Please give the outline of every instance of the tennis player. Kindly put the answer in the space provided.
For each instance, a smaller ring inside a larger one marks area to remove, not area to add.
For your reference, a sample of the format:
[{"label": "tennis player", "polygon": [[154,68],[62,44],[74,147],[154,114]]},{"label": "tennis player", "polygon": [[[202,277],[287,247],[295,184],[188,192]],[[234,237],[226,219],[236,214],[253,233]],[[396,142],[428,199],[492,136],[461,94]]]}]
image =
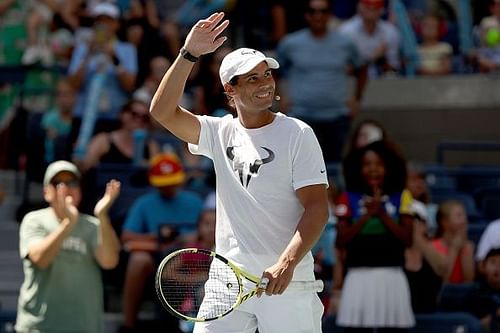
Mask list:
[{"label": "tennis player", "polygon": [[261,289],[257,298],[252,298],[223,319],[196,324],[194,332],[254,332],[258,327],[259,333],[286,332],[321,332],[322,304],[314,291],[285,291],[291,281],[314,281],[313,260],[310,250],[319,237],[328,218],[326,169],[319,144],[311,128],[301,121],[270,110],[275,96],[275,82],[271,70],[279,67],[278,62],[256,50],[244,48],[229,53],[222,61],[219,72],[225,93],[237,116],[227,115],[221,118],[195,115],[178,105],[187,79],[198,58],[219,48],[227,38],[220,34],[230,25],[222,13],[216,13],[205,19],[198,21],[189,33],[179,55],[162,80],[151,104],[151,115],[171,132],[188,143],[191,153],[204,155],[212,159],[216,173],[217,192],[216,251],[235,262],[244,270],[269,280],[264,297]]}]

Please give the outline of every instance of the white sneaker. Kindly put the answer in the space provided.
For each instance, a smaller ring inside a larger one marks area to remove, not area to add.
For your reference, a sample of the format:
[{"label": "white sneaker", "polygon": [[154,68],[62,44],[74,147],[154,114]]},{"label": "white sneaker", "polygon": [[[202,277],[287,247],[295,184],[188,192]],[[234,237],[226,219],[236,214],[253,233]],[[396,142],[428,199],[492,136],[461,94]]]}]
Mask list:
[{"label": "white sneaker", "polygon": [[22,64],[27,65],[31,65],[37,62],[40,58],[40,53],[38,47],[39,46],[28,46],[24,53],[21,60]]}]

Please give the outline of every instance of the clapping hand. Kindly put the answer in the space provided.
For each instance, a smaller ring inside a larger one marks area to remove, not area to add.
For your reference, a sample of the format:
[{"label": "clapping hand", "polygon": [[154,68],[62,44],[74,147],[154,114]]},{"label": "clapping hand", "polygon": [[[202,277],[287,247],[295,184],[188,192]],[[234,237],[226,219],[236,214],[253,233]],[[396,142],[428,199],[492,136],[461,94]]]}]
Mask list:
[{"label": "clapping hand", "polygon": [[58,184],[56,188],[56,201],[57,209],[61,214],[63,219],[68,218],[70,223],[74,224],[77,222],[79,213],[78,209],[74,203],[73,197],[68,194],[68,187],[64,184]]},{"label": "clapping hand", "polygon": [[366,215],[373,217],[376,216],[380,215],[382,211],[382,194],[380,189],[378,188],[374,188],[373,193],[373,197],[369,197],[363,201],[366,209]]},{"label": "clapping hand", "polygon": [[107,183],[104,196],[98,201],[94,209],[94,214],[97,218],[104,214],[108,214],[109,209],[115,200],[118,196],[120,192],[121,182],[114,180],[112,180]]}]

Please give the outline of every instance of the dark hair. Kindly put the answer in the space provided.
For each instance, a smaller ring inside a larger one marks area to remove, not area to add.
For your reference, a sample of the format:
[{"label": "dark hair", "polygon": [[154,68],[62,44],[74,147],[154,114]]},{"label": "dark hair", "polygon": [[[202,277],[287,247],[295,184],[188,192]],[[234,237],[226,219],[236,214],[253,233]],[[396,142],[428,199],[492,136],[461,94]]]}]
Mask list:
[{"label": "dark hair", "polygon": [[484,259],[485,260],[486,260],[491,257],[495,256],[499,256],[500,254],[500,248],[494,248],[490,250],[489,250]]},{"label": "dark hair", "polygon": [[404,158],[394,146],[384,141],[377,141],[363,147],[355,149],[348,153],[343,162],[343,169],[346,188],[349,191],[361,193],[371,193],[372,189],[368,187],[362,174],[362,168],[363,160],[367,152],[374,152],[382,159],[385,169],[385,176],[382,189],[384,194],[391,194],[403,191],[406,186],[406,162]]}]

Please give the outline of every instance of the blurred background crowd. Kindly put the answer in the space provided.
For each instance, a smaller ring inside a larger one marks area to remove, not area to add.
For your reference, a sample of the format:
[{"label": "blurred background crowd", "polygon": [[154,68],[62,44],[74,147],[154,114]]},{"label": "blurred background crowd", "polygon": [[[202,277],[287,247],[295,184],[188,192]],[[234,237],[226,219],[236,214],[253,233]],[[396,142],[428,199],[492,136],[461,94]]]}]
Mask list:
[{"label": "blurred background crowd", "polygon": [[[421,79],[440,80],[451,77],[495,77],[500,71],[500,0],[316,0],[251,0],[0,0],[0,169],[4,171],[0,185],[0,206],[18,223],[28,211],[46,205],[39,191],[47,164],[60,159],[74,162],[82,173],[80,210],[90,214],[111,177],[122,182],[121,194],[110,211],[111,221],[123,246],[119,267],[103,272],[106,314],[118,313],[122,331],[153,332],[155,323],[171,332],[190,332],[190,327],[171,318],[155,305],[152,277],[159,258],[172,249],[189,245],[212,248],[215,219],[215,186],[211,160],[188,153],[186,145],[155,123],[149,115],[149,105],[159,82],[177,56],[188,31],[196,21],[216,11],[224,11],[231,22],[226,43],[214,53],[202,56],[190,77],[181,104],[199,115],[223,116],[230,113],[217,71],[222,58],[235,47],[252,47],[277,58],[282,67],[275,72],[281,97],[274,109],[302,119],[313,127],[322,147],[330,178],[331,218],[314,250],[317,275],[328,285],[322,296],[325,306],[325,331],[336,332],[335,320],[347,270],[352,266],[348,243],[337,239],[338,208],[352,184],[345,173],[346,156],[381,141],[404,160],[405,186],[414,198],[413,242],[401,252],[402,266],[408,278],[417,325],[445,325],[449,328],[496,330],[500,309],[500,247],[500,168],[489,165],[449,166],[441,161],[422,160],[391,131],[413,121],[402,116],[372,120],[363,105],[370,82],[398,82]],[[447,146],[451,149],[499,150],[500,144],[490,143],[479,145]],[[7,324],[16,308],[0,302],[0,311]],[[6,205],[12,197],[18,198],[15,205]]]}]

